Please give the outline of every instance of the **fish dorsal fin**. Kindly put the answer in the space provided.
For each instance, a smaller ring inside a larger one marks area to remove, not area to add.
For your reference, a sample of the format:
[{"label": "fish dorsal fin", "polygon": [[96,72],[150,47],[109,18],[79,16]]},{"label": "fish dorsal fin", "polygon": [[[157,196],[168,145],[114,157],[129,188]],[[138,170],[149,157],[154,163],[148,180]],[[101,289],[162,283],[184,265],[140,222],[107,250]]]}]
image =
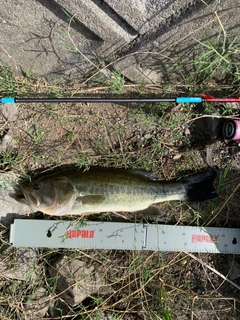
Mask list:
[{"label": "fish dorsal fin", "polygon": [[82,204],[83,205],[96,205],[102,203],[105,199],[106,198],[102,195],[89,195],[85,196],[81,196],[76,198],[76,200],[77,202]]},{"label": "fish dorsal fin", "polygon": [[140,175],[150,180],[159,180],[159,179],[155,174],[142,170],[135,169],[131,169],[130,172],[134,173],[132,174]]}]

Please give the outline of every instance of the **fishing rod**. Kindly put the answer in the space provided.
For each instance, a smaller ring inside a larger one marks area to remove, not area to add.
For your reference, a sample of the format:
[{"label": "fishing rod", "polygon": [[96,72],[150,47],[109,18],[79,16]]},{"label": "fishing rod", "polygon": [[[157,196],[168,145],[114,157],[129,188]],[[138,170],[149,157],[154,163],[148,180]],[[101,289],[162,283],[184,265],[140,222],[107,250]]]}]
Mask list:
[{"label": "fishing rod", "polygon": [[[4,97],[0,98],[0,102],[3,104],[28,103],[157,103],[162,102],[185,103],[201,103],[205,102],[216,103],[227,103],[240,102],[240,98],[216,98],[212,96],[201,93],[199,97],[186,97],[164,98],[83,98],[79,97],[71,98],[73,97],[57,98],[20,98]],[[225,139],[229,140],[233,140],[240,141],[240,120],[227,120],[223,128],[223,135]]]},{"label": "fishing rod", "polygon": [[200,97],[186,97],[164,98],[83,98],[79,97],[71,98],[73,97],[57,98],[20,98],[4,97],[0,98],[2,104],[21,103],[80,103],[155,103],[164,102],[187,103],[201,103],[205,102],[216,103],[227,103],[240,102],[240,98],[216,98],[210,95],[200,94]]}]

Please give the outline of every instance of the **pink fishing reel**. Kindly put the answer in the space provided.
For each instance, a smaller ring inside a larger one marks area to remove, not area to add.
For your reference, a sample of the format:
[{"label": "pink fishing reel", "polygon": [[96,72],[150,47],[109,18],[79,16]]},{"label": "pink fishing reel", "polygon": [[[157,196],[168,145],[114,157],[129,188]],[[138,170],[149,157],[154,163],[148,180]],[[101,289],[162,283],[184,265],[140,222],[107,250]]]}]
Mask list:
[{"label": "pink fishing reel", "polygon": [[232,119],[230,119],[226,121],[223,126],[223,132],[222,130],[223,136],[226,140],[240,141],[240,120]]}]

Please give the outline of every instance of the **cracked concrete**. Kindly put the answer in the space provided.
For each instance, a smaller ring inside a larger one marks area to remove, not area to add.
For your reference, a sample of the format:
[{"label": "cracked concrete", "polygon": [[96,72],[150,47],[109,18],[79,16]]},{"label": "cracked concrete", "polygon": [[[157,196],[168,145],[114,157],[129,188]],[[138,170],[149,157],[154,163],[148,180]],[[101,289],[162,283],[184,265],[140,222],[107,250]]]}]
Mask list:
[{"label": "cracked concrete", "polygon": [[222,24],[231,39],[239,33],[238,20],[240,9],[238,0],[221,1],[209,0],[205,2],[198,0],[189,0],[185,1],[175,0],[132,0],[130,6],[129,2],[116,0],[95,0],[81,1],[53,0],[49,1],[41,0],[13,0],[5,1],[1,0],[0,24],[1,28],[0,55],[3,64],[10,65],[16,73],[21,73],[21,68],[26,70],[35,76],[43,76],[49,79],[55,79],[59,77],[66,79],[70,77],[84,79],[89,72],[97,70],[100,61],[111,63],[114,68],[120,71],[130,80],[137,83],[142,81],[148,83],[176,82],[181,80],[181,72],[174,69],[173,64],[178,60],[183,65],[180,69],[188,72],[188,65],[196,53],[197,44],[194,38],[204,42],[207,34],[210,39],[216,39]]}]

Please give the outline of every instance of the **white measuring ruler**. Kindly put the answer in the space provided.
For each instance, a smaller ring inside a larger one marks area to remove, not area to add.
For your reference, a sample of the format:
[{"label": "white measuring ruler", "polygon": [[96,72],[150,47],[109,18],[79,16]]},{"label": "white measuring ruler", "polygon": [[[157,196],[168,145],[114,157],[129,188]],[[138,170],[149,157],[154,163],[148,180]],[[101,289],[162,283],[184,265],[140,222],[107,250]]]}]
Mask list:
[{"label": "white measuring ruler", "polygon": [[240,254],[240,229],[234,228],[201,227],[152,224],[112,222],[98,222],[88,221],[82,225],[77,224],[76,221],[48,220],[33,220],[15,219],[10,229],[10,242],[15,247],[38,247],[61,248],[101,249],[141,250],[172,251],[236,254]]}]

